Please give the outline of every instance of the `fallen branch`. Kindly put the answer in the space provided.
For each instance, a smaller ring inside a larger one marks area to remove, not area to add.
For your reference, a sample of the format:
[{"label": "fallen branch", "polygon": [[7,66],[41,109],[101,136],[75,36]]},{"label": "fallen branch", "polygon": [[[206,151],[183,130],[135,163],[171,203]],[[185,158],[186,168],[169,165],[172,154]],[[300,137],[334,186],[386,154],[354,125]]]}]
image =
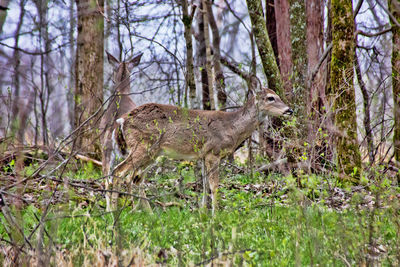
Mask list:
[{"label": "fallen branch", "polygon": [[283,158],[268,164],[263,165],[256,170],[258,172],[269,171],[274,169],[279,166],[287,163],[288,161],[288,159],[287,158]]}]

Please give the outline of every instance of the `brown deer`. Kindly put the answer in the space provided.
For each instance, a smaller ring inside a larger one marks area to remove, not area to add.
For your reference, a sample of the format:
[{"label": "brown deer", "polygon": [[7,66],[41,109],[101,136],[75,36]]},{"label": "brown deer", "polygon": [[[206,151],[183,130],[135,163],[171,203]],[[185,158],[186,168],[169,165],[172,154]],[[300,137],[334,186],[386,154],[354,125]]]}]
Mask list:
[{"label": "brown deer", "polygon": [[[245,105],[236,111],[232,112],[196,110],[191,110],[175,106],[151,103],[140,106],[123,115],[118,121],[118,126],[114,128],[113,135],[115,147],[125,158],[121,163],[117,165],[113,172],[115,182],[124,177],[130,171],[135,180],[139,181],[146,168],[160,155],[164,155],[174,159],[192,160],[201,159],[205,170],[203,177],[203,205],[206,205],[207,184],[211,190],[212,208],[213,214],[217,204],[216,192],[219,181],[219,165],[221,158],[233,153],[238,146],[251,135],[260,123],[264,121],[267,115],[277,116],[290,115],[294,112],[281,100],[279,96],[270,89],[262,88],[258,79],[254,78],[252,82],[252,87],[258,89],[253,92]],[[112,205],[116,205],[118,194],[113,194]]]},{"label": "brown deer", "polygon": [[[111,135],[112,134],[112,130],[115,126],[115,121],[127,112],[137,107],[129,95],[131,90],[130,85],[130,77],[132,69],[139,64],[142,54],[142,53],[135,56],[130,60],[121,62],[107,52],[108,61],[113,67],[114,72],[112,79],[115,85],[109,100],[108,98],[109,104],[102,117],[100,123],[100,128],[103,133],[101,137],[102,153],[102,167],[103,175],[106,176],[106,190],[108,190],[110,186],[110,177],[111,171],[110,171],[115,159],[112,154],[113,150]],[[106,200],[107,210],[110,210],[110,194],[106,192]]]}]

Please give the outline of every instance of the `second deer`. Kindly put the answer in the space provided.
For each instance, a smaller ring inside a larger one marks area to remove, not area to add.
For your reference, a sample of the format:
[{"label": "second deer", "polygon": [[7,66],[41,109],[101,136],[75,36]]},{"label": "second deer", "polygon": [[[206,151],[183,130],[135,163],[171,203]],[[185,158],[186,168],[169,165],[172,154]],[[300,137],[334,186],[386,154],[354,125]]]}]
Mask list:
[{"label": "second deer", "polygon": [[[219,182],[219,163],[222,158],[233,153],[238,146],[251,135],[254,130],[264,121],[267,115],[277,116],[290,115],[294,112],[284,103],[276,93],[269,89],[262,88],[257,78],[253,78],[252,87],[256,89],[243,107],[234,112],[191,110],[175,106],[151,103],[140,106],[127,113],[117,120],[118,124],[114,129],[113,135],[115,147],[125,158],[114,170],[113,175],[117,177],[112,181],[117,182],[131,172],[130,176],[135,178],[134,180],[139,181],[146,168],[161,154],[174,159],[189,160],[202,159],[205,170],[203,177],[203,206],[206,202],[207,186],[211,189],[212,209],[214,214],[217,204],[216,190]],[[112,205],[116,205],[118,194],[113,194]]]},{"label": "second deer", "polygon": [[[131,93],[130,80],[131,73],[134,67],[138,65],[143,54],[141,53],[135,56],[131,60],[121,62],[106,51],[109,63],[113,66],[113,77],[114,87],[111,95],[109,99],[109,104],[102,117],[100,123],[100,129],[103,133],[101,137],[102,153],[102,167],[103,175],[106,176],[106,190],[110,190],[110,177],[112,165],[114,164],[115,158],[113,155],[113,149],[111,136],[113,128],[115,127],[115,121],[124,114],[137,107],[129,95]],[[110,194],[106,192],[106,202],[107,210],[110,210]]]}]

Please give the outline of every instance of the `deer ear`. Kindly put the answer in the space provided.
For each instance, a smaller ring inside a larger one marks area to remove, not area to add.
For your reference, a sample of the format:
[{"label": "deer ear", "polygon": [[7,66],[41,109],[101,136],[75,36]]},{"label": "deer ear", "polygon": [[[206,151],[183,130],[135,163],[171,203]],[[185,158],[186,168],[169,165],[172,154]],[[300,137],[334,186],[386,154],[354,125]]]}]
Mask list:
[{"label": "deer ear", "polygon": [[107,51],[106,52],[108,60],[109,63],[115,67],[120,63],[119,60],[118,60]]},{"label": "deer ear", "polygon": [[261,83],[261,81],[254,75],[253,74],[250,78],[250,90],[254,93],[260,92],[262,88]]},{"label": "deer ear", "polygon": [[133,58],[126,63],[128,63],[128,67],[129,71],[133,71],[131,70],[138,65],[140,61],[143,54],[144,53],[140,53]]}]

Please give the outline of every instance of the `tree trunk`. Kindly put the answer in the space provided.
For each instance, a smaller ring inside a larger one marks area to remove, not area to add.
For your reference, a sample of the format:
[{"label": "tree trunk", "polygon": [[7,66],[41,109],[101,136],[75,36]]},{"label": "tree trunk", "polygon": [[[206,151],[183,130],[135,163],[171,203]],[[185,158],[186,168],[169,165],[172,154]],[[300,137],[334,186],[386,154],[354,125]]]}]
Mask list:
[{"label": "tree trunk", "polygon": [[279,63],[280,72],[282,79],[285,95],[289,102],[290,102],[293,97],[291,77],[293,72],[292,49],[290,30],[290,21],[289,8],[290,6],[288,0],[275,0],[275,8],[276,26],[278,54],[280,65]]},{"label": "tree trunk", "polygon": [[210,1],[208,1],[207,7],[207,11],[209,20],[209,24],[212,32],[213,62],[214,67],[215,79],[214,83],[217,91],[217,96],[219,107],[221,109],[226,107],[227,96],[225,90],[225,80],[224,76],[220,62],[220,36],[217,24],[213,13],[212,8]]},{"label": "tree trunk", "polygon": [[[394,112],[394,134],[393,138],[394,148],[394,156],[397,163],[400,163],[400,28],[395,26],[393,21],[392,24],[393,24],[392,31],[393,36],[392,67],[392,82],[393,90]],[[390,0],[389,5],[390,9],[396,20],[400,22],[400,4],[395,2],[398,0]],[[400,173],[397,176],[398,181],[400,182]]]},{"label": "tree trunk", "polygon": [[204,39],[206,50],[206,65],[205,63],[207,74],[208,80],[209,94],[210,104],[210,108],[211,110],[215,110],[215,104],[213,88],[213,71],[211,61],[212,61],[211,56],[210,38],[209,33],[209,24],[208,7],[207,0],[202,0],[202,7],[201,12],[203,13],[204,29]]},{"label": "tree trunk", "polygon": [[[301,0],[290,0],[290,17],[291,27],[292,51],[293,71],[294,75],[292,81],[295,86],[299,89],[296,93],[296,98],[292,99],[296,104],[302,107],[306,107],[306,104],[308,100],[308,92],[304,91],[305,85],[305,81],[307,74],[307,43],[305,37],[307,36],[306,29],[307,28],[306,21],[306,15],[305,2],[307,1]],[[298,110],[301,112],[305,113],[306,108]]]},{"label": "tree trunk", "polygon": [[[322,7],[319,0],[311,0],[306,2],[306,12],[307,34],[306,33],[307,41],[307,57],[308,63],[307,76],[311,80],[311,76],[319,61],[322,54],[323,42],[323,16]],[[325,98],[325,90],[322,72],[323,68],[319,68],[322,71],[318,71],[313,82],[308,84],[309,95],[307,103],[307,113],[311,116],[311,120],[317,119],[317,123],[319,120],[319,115],[321,111],[321,102],[325,101],[321,98]]]},{"label": "tree trunk", "polygon": [[69,77],[68,82],[67,100],[68,110],[68,114],[69,122],[72,129],[75,123],[74,108],[74,93],[73,89],[75,86],[75,57],[74,34],[76,26],[76,19],[74,13],[74,4],[75,0],[69,0],[69,28],[68,38],[70,42],[69,46],[70,60],[70,72],[68,76]]},{"label": "tree trunk", "polygon": [[[0,35],[1,35],[3,27],[4,24],[7,16],[7,9],[3,10],[0,10]],[[8,8],[8,6],[11,1],[12,0],[0,0],[0,6],[4,8]]]},{"label": "tree trunk", "polygon": [[355,52],[354,57],[354,61],[357,80],[359,86],[363,97],[364,117],[363,121],[365,133],[365,137],[367,144],[368,157],[369,159],[370,164],[374,164],[374,148],[373,133],[371,128],[370,107],[370,99],[368,91],[364,82],[362,78],[362,75],[360,66],[356,51]]},{"label": "tree trunk", "polygon": [[331,77],[332,89],[331,98],[334,102],[333,109],[335,120],[335,124],[338,131],[338,135],[336,139],[336,160],[339,176],[345,179],[355,180],[359,178],[361,167],[361,159],[357,137],[355,95],[353,82],[354,74],[353,68],[354,52],[354,26],[352,2],[344,0],[332,0],[332,36],[333,42],[331,66]]},{"label": "tree trunk", "polygon": [[[104,0],[76,0],[78,13],[77,33],[76,70],[75,107],[75,128],[90,117],[101,107],[103,100],[103,64],[104,30],[104,21],[99,9],[103,10]],[[98,134],[95,130],[98,125],[98,117],[92,119],[80,129],[76,145],[86,151],[99,156],[100,152],[98,142]]]},{"label": "tree trunk", "polygon": [[280,64],[279,60],[279,56],[277,40],[277,29],[275,13],[275,7],[274,0],[267,0],[265,1],[266,15],[266,26],[268,34],[277,63],[278,68]]},{"label": "tree trunk", "polygon": [[281,79],[281,76],[275,59],[274,54],[271,43],[270,43],[266,26],[264,19],[262,5],[260,0],[246,0],[252,25],[252,27],[258,50],[266,77],[268,81],[268,86],[284,99],[285,99],[285,96]]},{"label": "tree trunk", "polygon": [[187,107],[188,90],[189,88],[189,100],[191,108],[195,108],[196,93],[196,89],[194,76],[193,57],[193,50],[192,35],[191,31],[192,27],[192,23],[195,10],[196,6],[193,6],[191,14],[189,14],[188,0],[182,0],[182,21],[184,25],[184,36],[186,44],[186,76],[185,78],[186,82],[184,100],[184,106]]},{"label": "tree trunk", "polygon": [[198,63],[200,71],[202,88],[202,101],[204,110],[210,110],[211,108],[209,82],[208,74],[206,66],[207,57],[206,52],[205,28],[204,18],[203,14],[204,8],[201,0],[199,10],[197,14],[198,33],[197,40],[197,53]]}]

